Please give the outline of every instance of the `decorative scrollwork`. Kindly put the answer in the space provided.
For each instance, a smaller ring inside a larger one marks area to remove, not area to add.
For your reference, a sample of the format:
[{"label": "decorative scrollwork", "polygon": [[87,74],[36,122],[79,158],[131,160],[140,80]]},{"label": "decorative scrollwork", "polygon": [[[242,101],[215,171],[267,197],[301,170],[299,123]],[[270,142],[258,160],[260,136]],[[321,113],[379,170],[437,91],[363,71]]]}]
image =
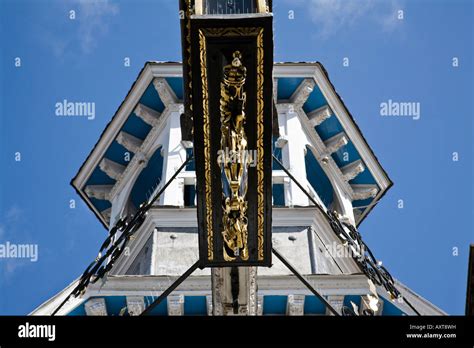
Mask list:
[{"label": "decorative scrollwork", "polygon": [[199,30],[200,48],[200,57],[201,71],[202,89],[203,97],[202,95],[203,115],[203,128],[205,168],[205,196],[206,204],[205,208],[206,212],[207,236],[208,248],[208,260],[213,260],[214,256],[213,249],[213,243],[214,237],[213,232],[212,209],[211,211],[212,203],[211,178],[210,157],[211,159],[210,136],[210,123],[207,74],[207,49],[206,38],[203,30]]},{"label": "decorative scrollwork", "polygon": [[151,205],[147,203],[143,203],[140,207],[137,213],[129,218],[125,217],[119,220],[111,230],[108,236],[101,246],[97,257],[85,270],[79,280],[78,284],[71,293],[71,295],[77,297],[83,294],[89,284],[93,284],[106,275],[111,270],[117,259],[121,256],[133,234],[140,228],[144,221],[147,213]]},{"label": "decorative scrollwork", "polygon": [[210,169],[207,168],[207,163],[210,163],[210,123],[207,72],[207,50],[206,37],[256,36],[257,56],[256,68],[257,96],[256,94],[257,112],[256,118],[257,124],[257,143],[256,145],[257,155],[257,250],[258,260],[264,260],[264,223],[265,219],[264,212],[264,182],[265,178],[263,166],[264,152],[263,140],[264,128],[264,100],[263,96],[264,74],[264,60],[263,37],[264,29],[257,27],[233,27],[229,28],[207,28],[199,29],[200,58],[203,101],[203,120],[205,171],[205,178],[206,188],[205,192],[207,233],[208,249],[208,259],[213,261],[213,239],[212,212],[209,208],[212,204]]},{"label": "decorative scrollwork", "polygon": [[247,211],[248,203],[246,199],[248,171],[247,145],[248,143],[244,125],[246,120],[245,112],[246,96],[245,85],[247,70],[242,63],[242,57],[240,51],[234,51],[231,63],[224,67],[221,85],[220,111],[221,129],[222,134],[221,141],[221,151],[231,153],[232,160],[226,158],[219,163],[222,171],[223,200],[222,204],[223,214],[222,220],[223,228],[222,234],[224,243],[223,248],[224,261],[233,261],[237,259],[248,260],[248,226]]},{"label": "decorative scrollwork", "polygon": [[355,258],[356,261],[367,276],[370,279],[376,284],[385,288],[385,289],[390,295],[392,299],[396,299],[402,297],[401,293],[396,288],[392,277],[386,268],[382,266],[380,262],[378,262],[371,251],[362,239],[361,235],[353,225],[345,222],[341,222],[337,213],[337,212],[328,211],[326,215],[333,230],[340,238],[347,242],[350,246],[356,250],[359,256]]}]

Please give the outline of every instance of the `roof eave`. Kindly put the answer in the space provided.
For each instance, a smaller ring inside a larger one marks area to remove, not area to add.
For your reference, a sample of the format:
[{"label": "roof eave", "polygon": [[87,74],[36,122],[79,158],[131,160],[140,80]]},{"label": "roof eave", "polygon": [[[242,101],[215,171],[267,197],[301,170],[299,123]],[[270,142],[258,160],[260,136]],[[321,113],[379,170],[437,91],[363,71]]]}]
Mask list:
[{"label": "roof eave", "polygon": [[159,62],[151,61],[146,63],[139,73],[137,78],[132,85],[126,96],[101,134],[98,140],[75,176],[70,183],[85,202],[98,218],[105,228],[109,230],[109,224],[99,211],[93,205],[91,201],[84,191],[85,185],[107,150],[114,140],[128,118],[133,111],[149,84],[156,76],[167,77],[182,76],[182,70],[181,63],[177,62]]}]

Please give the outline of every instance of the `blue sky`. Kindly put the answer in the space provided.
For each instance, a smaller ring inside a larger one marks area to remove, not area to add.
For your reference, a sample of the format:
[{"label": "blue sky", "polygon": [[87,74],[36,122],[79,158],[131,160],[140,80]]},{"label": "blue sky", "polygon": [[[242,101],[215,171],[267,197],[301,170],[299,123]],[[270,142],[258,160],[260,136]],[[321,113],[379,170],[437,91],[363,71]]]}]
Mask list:
[{"label": "blue sky", "polygon": [[[473,176],[473,59],[474,5],[470,0],[358,1],[275,0],[275,61],[321,61],[328,70],[330,77],[378,158],[395,184],[359,228],[364,239],[395,277],[450,314],[463,314],[465,305],[468,247],[474,240],[472,215],[474,191],[471,181]],[[95,256],[107,233],[69,184],[147,60],[181,60],[177,5],[174,0],[148,1],[50,1],[0,0],[0,152],[2,167],[0,174],[0,243],[38,243],[39,261],[0,259],[0,314],[26,314],[69,284]],[[63,100],[96,102],[96,116],[94,120],[83,118],[63,118],[55,116],[55,103]],[[380,117],[380,104],[390,99],[397,101],[420,102],[421,118]],[[125,56],[131,59],[131,67],[124,67]],[[459,59],[459,67],[452,67],[453,56]],[[400,198],[405,202],[403,210],[396,207]],[[70,199],[76,199],[76,209],[70,209]],[[453,152],[459,153],[459,161],[452,161]],[[70,20],[70,10],[76,11],[76,19]],[[349,66],[343,67],[343,57],[349,58]],[[21,67],[15,67],[16,57],[21,58]],[[16,152],[21,152],[21,161],[15,161]],[[403,19],[398,19],[399,10],[403,10]],[[459,255],[453,256],[455,246]]]}]

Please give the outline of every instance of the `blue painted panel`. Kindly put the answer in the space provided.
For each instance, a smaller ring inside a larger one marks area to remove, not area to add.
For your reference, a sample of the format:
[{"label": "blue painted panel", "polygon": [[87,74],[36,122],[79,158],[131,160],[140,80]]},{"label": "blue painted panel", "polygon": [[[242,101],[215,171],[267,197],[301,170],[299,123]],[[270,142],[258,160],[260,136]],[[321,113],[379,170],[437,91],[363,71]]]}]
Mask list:
[{"label": "blue painted panel", "polygon": [[207,315],[207,308],[206,297],[204,296],[185,296],[184,307],[184,315]]},{"label": "blue painted panel", "polygon": [[278,100],[280,100],[289,99],[294,92],[298,87],[304,79],[302,78],[279,78],[278,81],[278,87],[277,85],[278,93]]},{"label": "blue painted panel", "polygon": [[349,142],[349,143],[341,147],[339,150],[332,154],[332,156],[337,165],[341,168],[361,158],[359,154],[355,148],[352,142]]},{"label": "blue painted panel", "polygon": [[142,140],[144,140],[152,128],[151,126],[146,123],[134,113],[132,113],[128,118],[121,130],[122,130]]},{"label": "blue painted panel", "polygon": [[284,186],[284,184],[273,184],[272,187],[273,201],[273,205],[276,206],[285,206]]},{"label": "blue painted panel", "polygon": [[[168,315],[167,304],[167,299],[164,299],[160,304],[151,310],[150,315],[155,316],[166,316]],[[145,308],[146,308],[152,304],[158,297],[156,296],[145,296],[144,299],[145,304]]]},{"label": "blue painted panel", "polygon": [[195,185],[185,185],[184,188],[184,206],[189,207],[193,207],[195,206],[195,202],[196,190]]},{"label": "blue painted panel", "polygon": [[122,145],[115,141],[114,140],[107,150],[104,157],[105,157],[111,160],[126,166],[129,162],[125,160],[125,154],[128,153],[130,154],[130,160],[132,159],[134,154],[130,152],[124,147]]},{"label": "blue painted panel", "polygon": [[141,203],[148,199],[152,192],[157,186],[161,180],[163,168],[163,158],[161,154],[161,146],[155,152],[148,162],[147,166],[144,168],[138,177],[131,192],[131,199],[135,207],[139,207]]},{"label": "blue painted panel", "polygon": [[369,170],[366,168],[365,170],[353,179],[348,182],[351,184],[375,184],[376,182]]},{"label": "blue painted panel", "polygon": [[313,295],[307,295],[305,297],[304,310],[304,314],[325,314],[326,312],[326,308],[324,304],[322,303],[320,299]]},{"label": "blue painted panel", "polygon": [[398,316],[407,315],[397,307],[390,301],[384,299],[384,303],[382,313],[383,316]]},{"label": "blue painted panel", "polygon": [[[105,297],[107,312],[109,316],[118,316],[122,310],[123,309],[127,307],[126,298],[125,296],[109,296]],[[127,310],[124,310],[123,316],[128,316],[128,314]]]},{"label": "blue painted panel", "polygon": [[333,188],[330,182],[325,173],[318,162],[309,148],[307,148],[307,152],[305,157],[306,171],[307,178],[311,185],[325,205],[327,207],[329,207],[333,201]]},{"label": "blue painted panel", "polygon": [[357,305],[358,309],[359,307],[360,309],[361,297],[360,295],[348,295],[344,297],[343,305],[353,310],[353,308],[350,302],[352,301],[353,303]]},{"label": "blue painted panel", "polygon": [[[127,304],[126,303],[126,296],[106,296],[105,299],[107,314],[110,316],[118,316],[122,309],[126,308]],[[70,316],[85,316],[87,315],[85,311],[84,304],[86,302],[83,302],[68,314]],[[123,316],[128,316],[128,312],[124,310]]]},{"label": "blue painted panel", "polygon": [[264,296],[263,309],[263,315],[268,315],[277,314],[284,315],[286,314],[287,300],[287,296],[277,295],[267,295],[269,296]]},{"label": "blue painted panel", "polygon": [[[332,154],[332,157],[338,166],[341,168],[357,160],[361,159],[359,154],[351,141],[348,144],[340,148],[339,150]],[[366,168],[363,172],[350,181],[351,184],[376,184],[375,180],[369,170]]]},{"label": "blue painted panel", "polygon": [[82,303],[79,305],[67,314],[69,316],[85,316],[87,315],[84,308],[84,304]]},{"label": "blue painted panel", "polygon": [[107,209],[111,207],[111,203],[109,201],[105,200],[99,200],[95,198],[90,198],[91,203],[96,207],[99,212]]},{"label": "blue painted panel", "polygon": [[139,102],[144,105],[148,106],[148,107],[157,111],[161,112],[163,111],[165,107],[160,98],[152,82],[149,85],[142,96]]},{"label": "blue painted panel", "polygon": [[169,78],[166,78],[166,80],[176,95],[178,99],[183,99],[183,79],[180,77],[173,77]]},{"label": "blue painted panel", "polygon": [[370,199],[361,200],[357,200],[353,201],[353,206],[356,207],[363,207],[368,205],[372,202],[373,198],[368,198]]},{"label": "blue painted panel", "polygon": [[303,106],[303,110],[307,113],[315,110],[325,105],[327,105],[327,102],[320,90],[317,86],[315,86],[313,92],[312,92]]},{"label": "blue painted panel", "polygon": [[317,132],[323,141],[324,141],[339,133],[343,131],[343,127],[342,126],[336,117],[333,116],[328,118],[319,125],[315,127],[316,132]]},{"label": "blue painted panel", "polygon": [[[185,171],[195,171],[195,161],[194,159],[189,162],[188,163],[185,168]],[[187,158],[193,156],[193,148],[186,148],[186,154]]]},{"label": "blue painted panel", "polygon": [[108,176],[106,173],[101,170],[99,166],[97,166],[89,178],[85,186],[90,185],[104,185],[113,184],[117,181]]}]

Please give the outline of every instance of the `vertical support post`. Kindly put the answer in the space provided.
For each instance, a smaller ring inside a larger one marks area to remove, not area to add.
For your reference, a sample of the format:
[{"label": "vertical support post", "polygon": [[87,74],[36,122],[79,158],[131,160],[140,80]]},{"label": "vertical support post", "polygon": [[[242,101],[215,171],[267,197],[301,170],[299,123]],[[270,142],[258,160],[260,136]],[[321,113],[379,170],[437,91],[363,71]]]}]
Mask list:
[{"label": "vertical support post", "polygon": [[[286,138],[289,139],[286,145],[287,162],[285,164],[295,178],[300,182],[306,182],[305,146],[306,137],[302,129],[295,106],[292,104],[278,104],[277,107],[279,115],[279,120],[283,121],[285,125],[281,124],[286,131]],[[290,181],[284,185],[289,189],[286,194],[286,204],[290,206],[308,206],[308,199],[304,193],[298,187],[294,181]]]},{"label": "vertical support post", "polygon": [[212,303],[213,315],[219,316],[236,315],[257,315],[257,267],[236,267],[233,273],[233,268],[228,267],[226,268],[214,268],[211,270],[212,292]]},{"label": "vertical support post", "polygon": [[[340,315],[342,314],[342,310],[344,299],[344,295],[331,295],[327,297],[327,300],[331,305]],[[328,307],[326,310],[326,315],[335,315],[329,309]]]},{"label": "vertical support post", "polygon": [[[164,170],[162,182],[167,182],[186,159],[186,151],[181,142],[181,138],[180,117],[182,110],[182,104],[171,104],[167,106],[170,110],[170,114],[168,122],[168,138],[165,142],[164,147]],[[184,183],[182,179],[180,180],[174,180],[163,194],[160,200],[160,204],[174,206],[184,206]]]},{"label": "vertical support post", "polygon": [[348,197],[346,195],[343,190],[339,187],[337,183],[333,185],[333,186],[335,193],[335,202],[336,200],[338,206],[337,209],[340,213],[347,221],[348,222],[354,226],[356,225],[355,222],[355,218],[353,209],[352,200]]}]

